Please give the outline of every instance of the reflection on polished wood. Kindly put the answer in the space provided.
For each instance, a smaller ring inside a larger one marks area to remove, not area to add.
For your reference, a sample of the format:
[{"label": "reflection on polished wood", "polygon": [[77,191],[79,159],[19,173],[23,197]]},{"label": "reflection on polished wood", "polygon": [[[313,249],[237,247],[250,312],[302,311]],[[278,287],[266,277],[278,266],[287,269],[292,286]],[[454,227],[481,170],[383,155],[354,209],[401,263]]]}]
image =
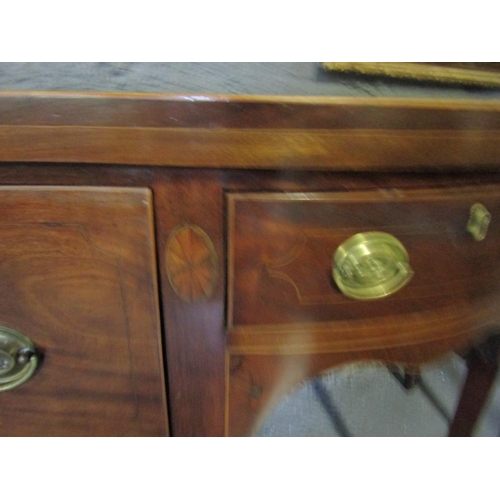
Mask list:
[{"label": "reflection on polished wood", "polygon": [[12,161],[155,165],[173,167],[270,169],[380,171],[381,169],[399,171],[430,169],[450,170],[480,167],[495,170],[500,156],[499,101],[487,101],[372,98],[195,96],[171,96],[68,93],[69,94],[0,92],[0,161]]},{"label": "reflection on polished wood", "polygon": [[[166,435],[166,399],[172,436],[252,435],[278,400],[303,381],[340,364],[374,360],[413,368],[452,351],[465,352],[499,328],[500,256],[500,102],[471,101],[323,98],[203,97],[139,95],[0,93],[0,255],[0,285],[4,299],[0,312],[0,324],[28,332],[44,355],[44,365],[27,384],[0,395],[0,433],[7,435]],[[332,278],[332,257],[340,244],[355,234],[374,231],[390,233],[404,245],[416,275],[397,293],[376,301],[358,301],[343,295]],[[456,422],[470,433],[485,398],[470,404],[476,390],[465,389]],[[484,238],[479,241],[467,230],[472,206],[480,203],[492,215]],[[486,395],[490,379],[475,372],[466,388],[480,386]]]},{"label": "reflection on polished wood", "polygon": [[[354,360],[392,362],[415,366],[453,350],[464,350],[470,338],[485,336],[488,329],[499,322],[498,301],[500,297],[500,224],[493,218],[485,241],[477,242],[467,231],[470,207],[479,200],[495,214],[500,213],[500,189],[492,185],[482,188],[415,190],[377,192],[264,194],[260,193],[230,194],[228,202],[228,232],[230,281],[228,314],[230,365],[229,372],[229,409],[228,434],[241,435],[256,431],[270,408],[301,381],[320,374],[323,370]],[[332,280],[329,269],[332,253],[347,237],[373,228],[396,235],[408,252],[415,275],[413,280],[396,294],[374,301],[359,301],[345,296]]]},{"label": "reflection on polished wood", "polygon": [[153,236],[151,232],[151,198],[148,189],[28,187],[1,187],[0,192],[0,323],[27,333],[44,356],[41,367],[30,381],[0,395],[0,434],[18,436],[131,436],[166,435],[167,427],[154,265],[152,258]]}]

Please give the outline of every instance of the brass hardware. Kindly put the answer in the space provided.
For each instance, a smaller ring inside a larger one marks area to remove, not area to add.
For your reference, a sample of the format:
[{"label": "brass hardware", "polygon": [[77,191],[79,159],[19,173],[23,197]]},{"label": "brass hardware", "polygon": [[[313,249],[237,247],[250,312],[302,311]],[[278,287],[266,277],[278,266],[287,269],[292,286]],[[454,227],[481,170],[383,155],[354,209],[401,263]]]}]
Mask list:
[{"label": "brass hardware", "polygon": [[467,226],[467,230],[473,237],[477,241],[482,241],[486,237],[488,229],[489,224],[491,220],[491,215],[485,207],[481,203],[476,203],[471,207],[469,220]]},{"label": "brass hardware", "polygon": [[39,360],[39,356],[35,344],[28,338],[19,332],[5,327],[0,327],[0,392],[9,390],[19,386],[31,378],[36,370]]},{"label": "brass hardware", "polygon": [[339,288],[346,296],[361,300],[383,298],[396,292],[408,283],[414,275],[409,263],[409,257],[405,248],[396,238],[389,234],[381,232],[367,232],[357,234],[349,238],[339,246],[333,257],[332,263],[334,280]]}]

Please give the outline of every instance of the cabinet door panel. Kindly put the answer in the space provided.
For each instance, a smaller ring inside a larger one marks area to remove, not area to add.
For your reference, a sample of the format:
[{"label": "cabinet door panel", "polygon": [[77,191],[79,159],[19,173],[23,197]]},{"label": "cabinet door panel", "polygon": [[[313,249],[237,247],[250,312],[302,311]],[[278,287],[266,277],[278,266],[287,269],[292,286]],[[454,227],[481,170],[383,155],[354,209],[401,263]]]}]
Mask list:
[{"label": "cabinet door panel", "polygon": [[146,189],[96,188],[22,188],[0,188],[0,326],[20,331],[34,342],[43,354],[42,362],[34,376],[21,386],[0,393],[0,435],[166,435],[167,426],[159,325],[150,191]]}]

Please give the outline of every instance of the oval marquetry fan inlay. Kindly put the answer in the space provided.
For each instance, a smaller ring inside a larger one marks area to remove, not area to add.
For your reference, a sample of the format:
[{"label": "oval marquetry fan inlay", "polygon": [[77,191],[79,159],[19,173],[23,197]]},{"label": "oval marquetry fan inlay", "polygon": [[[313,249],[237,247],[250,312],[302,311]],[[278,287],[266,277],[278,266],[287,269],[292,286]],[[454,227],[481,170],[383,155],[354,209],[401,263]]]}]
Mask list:
[{"label": "oval marquetry fan inlay", "polygon": [[169,239],[166,250],[166,269],[169,280],[177,295],[184,301],[191,302],[211,297],[217,278],[217,272],[218,264],[215,249],[210,239],[202,229],[194,225],[184,225],[175,229]]}]

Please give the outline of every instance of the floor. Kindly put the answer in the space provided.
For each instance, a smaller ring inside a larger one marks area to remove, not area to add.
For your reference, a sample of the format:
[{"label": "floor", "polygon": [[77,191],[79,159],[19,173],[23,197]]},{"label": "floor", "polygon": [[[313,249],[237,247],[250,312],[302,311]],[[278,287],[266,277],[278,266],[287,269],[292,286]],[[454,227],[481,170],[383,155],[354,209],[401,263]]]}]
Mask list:
[{"label": "floor", "polygon": [[[464,361],[458,355],[452,355],[422,369],[422,381],[410,389],[405,389],[397,377],[381,364],[358,365],[332,371],[323,376],[300,386],[281,403],[268,417],[257,435],[265,437],[281,436],[312,437],[316,436],[399,437],[433,437],[446,436],[450,420],[455,410],[467,371]],[[499,377],[475,431],[475,436],[492,437],[500,436],[500,381]]]},{"label": "floor", "polygon": [[485,99],[500,98],[500,90],[440,84],[423,84],[409,81],[347,75],[324,70],[318,62],[178,62],[66,62],[62,63],[46,62],[1,62],[0,67],[0,90],[94,91],[109,92],[148,92],[194,94],[220,94],[287,95],[374,97],[446,98],[474,98]]}]

